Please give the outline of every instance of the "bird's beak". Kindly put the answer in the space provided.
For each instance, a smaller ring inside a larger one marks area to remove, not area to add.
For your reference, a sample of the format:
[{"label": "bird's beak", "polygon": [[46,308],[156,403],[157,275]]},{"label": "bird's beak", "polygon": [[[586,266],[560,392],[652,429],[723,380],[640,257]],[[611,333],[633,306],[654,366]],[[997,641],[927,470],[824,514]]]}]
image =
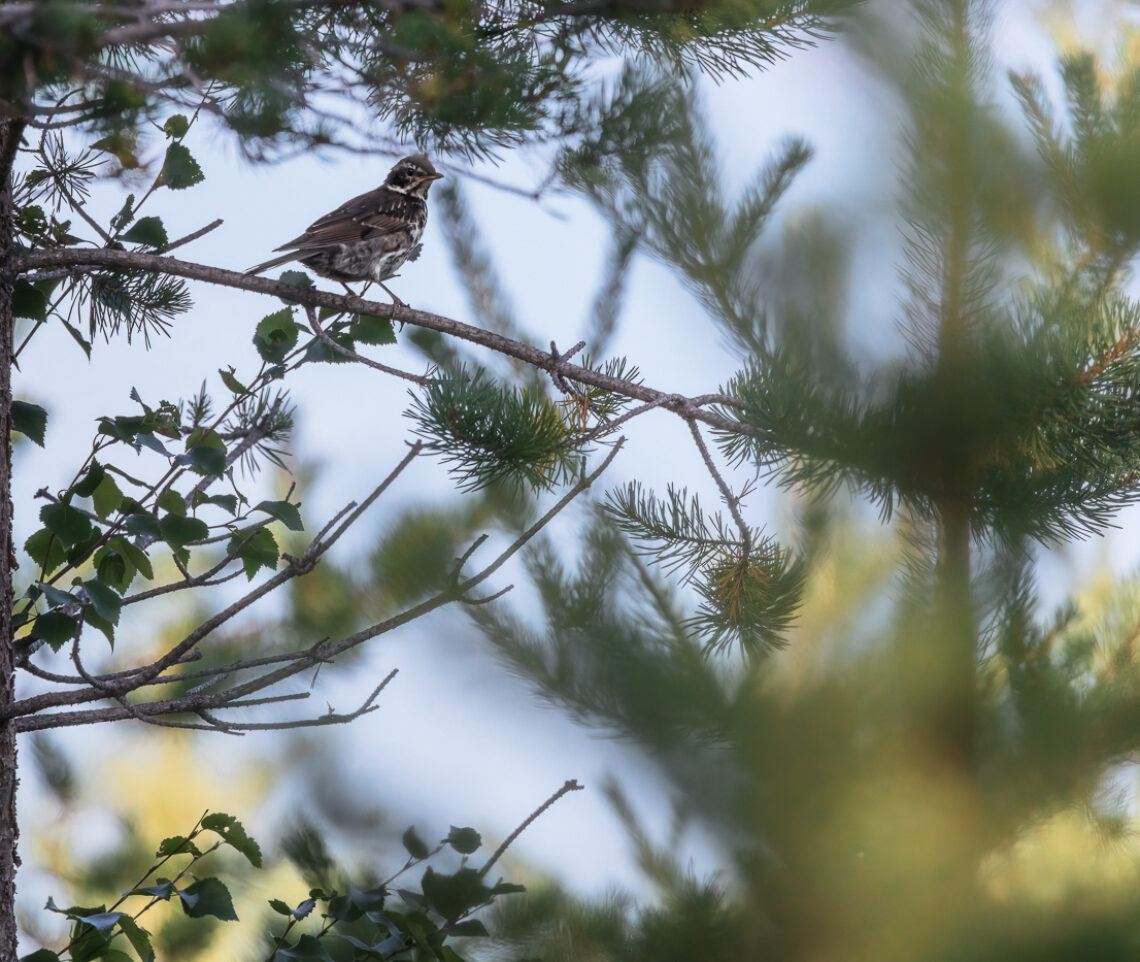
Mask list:
[{"label": "bird's beak", "polygon": [[421,178],[421,181],[428,181],[428,182],[437,180],[441,179],[445,176],[441,173],[435,172],[437,173],[428,174]]}]

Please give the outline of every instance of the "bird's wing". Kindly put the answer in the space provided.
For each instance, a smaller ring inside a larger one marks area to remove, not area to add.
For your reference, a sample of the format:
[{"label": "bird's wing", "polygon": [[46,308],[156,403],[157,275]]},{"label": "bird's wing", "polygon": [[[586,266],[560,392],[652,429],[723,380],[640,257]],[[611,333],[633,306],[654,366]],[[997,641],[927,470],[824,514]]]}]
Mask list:
[{"label": "bird's wing", "polygon": [[275,258],[260,264],[245,271],[246,275],[256,275],[268,269],[295,259],[297,254],[294,250],[280,257]]},{"label": "bird's wing", "polygon": [[352,199],[316,221],[301,235],[275,250],[307,250],[352,243],[379,236],[396,234],[408,230],[408,222],[401,209],[408,201],[400,196],[394,202],[382,200],[374,191]]}]

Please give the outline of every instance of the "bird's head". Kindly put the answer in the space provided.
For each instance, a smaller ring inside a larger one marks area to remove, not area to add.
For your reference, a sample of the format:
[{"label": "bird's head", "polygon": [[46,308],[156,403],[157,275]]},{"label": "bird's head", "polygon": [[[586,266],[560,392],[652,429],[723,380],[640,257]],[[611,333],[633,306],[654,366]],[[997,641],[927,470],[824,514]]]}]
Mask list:
[{"label": "bird's head", "polygon": [[400,160],[389,173],[385,182],[386,186],[398,192],[417,196],[425,199],[433,181],[440,179],[443,175],[437,172],[425,155],[411,155]]}]

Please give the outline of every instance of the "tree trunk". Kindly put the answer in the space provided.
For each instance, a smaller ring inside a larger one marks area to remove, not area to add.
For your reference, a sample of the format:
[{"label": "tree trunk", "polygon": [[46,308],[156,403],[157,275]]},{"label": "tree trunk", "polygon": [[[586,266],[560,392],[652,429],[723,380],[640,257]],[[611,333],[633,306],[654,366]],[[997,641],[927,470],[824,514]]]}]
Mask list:
[{"label": "tree trunk", "polygon": [[[12,201],[12,166],[24,125],[21,120],[0,120],[0,718],[14,700],[14,654],[12,619],[14,550],[12,540],[13,511],[11,497],[11,360],[13,349],[13,294],[15,279],[11,269],[14,259],[14,211]],[[18,783],[16,738],[13,724],[3,720],[0,724],[0,962],[14,962],[17,958],[17,929],[15,911],[16,871],[19,865],[16,799]]]}]

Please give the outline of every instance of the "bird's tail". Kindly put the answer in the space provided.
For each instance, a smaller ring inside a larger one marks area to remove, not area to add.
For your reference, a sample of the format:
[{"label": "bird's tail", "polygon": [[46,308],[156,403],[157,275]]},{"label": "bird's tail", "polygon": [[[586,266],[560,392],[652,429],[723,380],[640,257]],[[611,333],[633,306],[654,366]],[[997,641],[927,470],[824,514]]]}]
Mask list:
[{"label": "bird's tail", "polygon": [[253,275],[258,274],[268,269],[288,262],[296,258],[297,253],[294,251],[260,264],[245,271],[245,275]]}]

